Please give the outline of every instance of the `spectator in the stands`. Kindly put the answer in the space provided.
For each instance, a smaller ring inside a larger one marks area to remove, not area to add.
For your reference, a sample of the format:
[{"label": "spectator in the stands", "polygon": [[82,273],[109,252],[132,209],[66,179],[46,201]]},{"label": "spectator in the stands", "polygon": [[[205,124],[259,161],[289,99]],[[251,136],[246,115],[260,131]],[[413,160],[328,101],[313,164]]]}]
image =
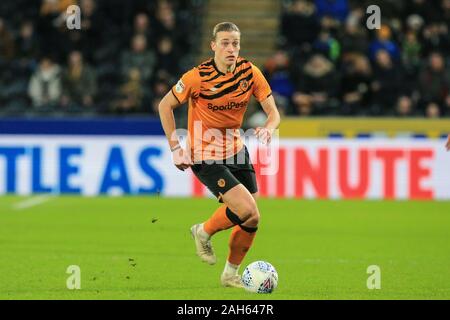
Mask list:
[{"label": "spectator in the stands", "polygon": [[175,42],[179,42],[186,45],[186,39],[181,36],[181,32],[182,28],[177,25],[176,15],[169,1],[164,0],[158,2],[155,25],[156,31],[155,33],[160,37],[163,36],[167,36],[171,38]]},{"label": "spectator in the stands", "polygon": [[141,111],[142,107],[142,103],[144,96],[144,89],[142,81],[141,74],[140,70],[136,68],[131,68],[128,72],[128,77],[125,83],[120,87],[119,91],[119,95],[117,99],[113,102],[112,107],[112,111],[116,113],[122,114],[135,113]]},{"label": "spectator in the stands", "polygon": [[28,92],[33,104],[37,108],[54,108],[59,102],[62,93],[61,78],[61,74],[59,65],[55,64],[50,57],[43,57],[40,61],[39,66],[31,77],[29,84]]},{"label": "spectator in the stands", "polygon": [[403,95],[397,99],[397,101],[393,115],[396,117],[408,117],[415,116],[414,104],[412,99],[409,96]]},{"label": "spectator in the stands", "polygon": [[53,57],[60,61],[65,57],[66,52],[66,48],[70,43],[71,39],[67,36],[72,34],[65,32],[67,31],[66,24],[66,10],[71,5],[76,5],[78,1],[72,0],[42,0],[37,27],[37,32],[40,36],[42,49],[47,53],[51,53]]},{"label": "spectator in the stands", "polygon": [[380,29],[376,30],[376,38],[370,45],[369,50],[370,58],[374,61],[376,60],[376,56],[379,51],[382,50],[386,51],[390,56],[390,58],[396,62],[400,59],[400,52],[399,48],[396,43],[392,39],[392,32],[389,26],[385,24],[383,24]]},{"label": "spectator in the stands", "polygon": [[[147,91],[155,90],[154,83],[155,79],[163,78],[170,84],[180,75],[180,70],[186,62],[193,59],[190,45],[198,39],[198,33],[191,27],[199,24],[199,18],[203,5],[186,0],[181,1],[165,0],[152,1],[138,0],[121,1],[79,0],[39,0],[33,1],[20,0],[16,1],[2,1],[0,5],[0,108],[21,112],[28,109],[31,104],[49,106],[57,100],[56,110],[64,112],[69,109],[59,108],[59,104],[89,104],[95,99],[92,110],[107,111],[119,92],[123,82],[129,83],[130,69],[138,69],[144,90],[143,103],[147,106],[151,106],[151,96]],[[83,68],[71,66],[64,72],[64,98],[55,99],[62,80],[57,80],[56,73],[57,65],[68,64],[67,58],[72,51],[80,51],[83,63]],[[67,84],[78,86],[90,84],[85,80],[85,73],[89,68],[93,74],[98,74],[98,89],[94,99],[89,90],[80,89],[74,90],[83,93],[69,94],[67,90]],[[71,5],[79,5],[81,10],[81,29],[68,29],[66,25],[67,9]],[[40,64],[40,56],[52,56],[52,62],[44,61]],[[135,36],[134,46],[130,45]],[[140,36],[146,38],[143,42]]]},{"label": "spectator in the stands", "polygon": [[62,77],[63,93],[61,100],[62,107],[90,107],[93,105],[97,87],[95,73],[84,61],[80,51],[72,51],[68,58],[68,68],[64,70]]},{"label": "spectator in the stands", "polygon": [[[102,11],[97,8],[97,2],[93,0],[80,0],[79,2],[81,15],[81,29],[67,29],[64,25],[61,29],[61,39],[59,43],[64,61],[71,51],[77,50],[81,51],[85,60],[90,61],[94,60],[95,52],[92,48],[102,48],[104,44],[104,40],[108,42],[115,41],[117,40],[111,35],[115,26],[108,22]],[[105,30],[108,30],[109,38],[106,34]]]},{"label": "spectator in the stands", "polygon": [[327,59],[323,55],[315,54],[308,61],[305,65],[301,74],[298,79],[296,91],[293,96],[293,101],[297,109],[298,114],[302,115],[321,114],[326,113],[336,107],[336,100],[335,102],[338,86],[338,78],[333,64]]},{"label": "spectator in the stands", "polygon": [[85,35],[89,40],[93,41],[97,40],[100,36],[101,30],[105,25],[105,18],[101,12],[101,10],[98,10],[96,1],[92,0],[80,0],[80,9],[82,13],[81,25],[81,29]]},{"label": "spectator in the stands", "polygon": [[371,88],[373,92],[373,111],[374,115],[382,115],[387,113],[394,105],[397,99],[398,95],[402,93],[404,88],[402,83],[403,79],[403,72],[400,66],[396,63],[394,63],[390,55],[386,50],[380,49],[376,54],[376,60],[374,66],[374,74],[373,81],[371,85]]},{"label": "spectator in the stands", "polygon": [[[388,115],[401,117],[412,116],[450,116],[450,68],[449,64],[450,40],[450,0],[398,0],[283,0],[280,35],[276,45],[287,53],[274,52],[264,68],[279,107],[288,106],[286,114],[341,115]],[[192,44],[200,45],[197,30],[192,30],[192,25],[199,23],[204,1],[144,0],[47,0],[21,1],[2,1],[0,5],[0,106],[4,111],[10,106],[20,105],[16,110],[28,110],[32,100],[34,104],[53,104],[52,94],[41,88],[51,87],[54,94],[58,82],[56,74],[57,64],[68,64],[68,69],[64,72],[63,99],[57,98],[58,104],[93,102],[96,110],[110,110],[112,100],[124,110],[137,110],[148,113],[159,96],[158,92],[163,83],[173,84],[186,66],[196,59],[191,49]],[[75,89],[77,93],[67,94],[66,85],[73,80],[79,87],[90,83],[83,80],[88,69],[99,77],[97,94],[87,94],[91,90]],[[366,27],[366,7],[371,4],[378,4],[382,11],[382,29],[370,31]],[[67,6],[77,3],[81,8],[81,30],[68,30],[65,23]],[[67,59],[73,50],[81,52],[83,68],[71,66]],[[319,51],[329,61],[318,64],[317,70],[311,70],[311,57]],[[40,57],[50,54],[53,62],[39,62]],[[257,122],[264,118],[262,113],[252,118]],[[35,99],[30,99],[32,86]]]},{"label": "spectator in the stands", "polygon": [[9,30],[5,23],[5,22],[1,17],[0,20],[0,60],[1,60],[8,61],[14,57],[15,50],[14,45],[14,39],[12,34]]},{"label": "spectator in the stands", "polygon": [[31,21],[24,21],[21,25],[20,29],[19,34],[16,40],[16,53],[15,58],[18,64],[20,72],[27,75],[30,70],[35,67],[37,63],[37,58],[39,54],[39,40],[35,32],[33,24]]},{"label": "spectator in the stands", "polygon": [[417,91],[417,78],[422,62],[422,43],[418,40],[416,32],[411,30],[407,32],[403,40],[402,45],[402,58],[401,62],[405,73],[404,82],[405,87],[409,87],[413,91]]},{"label": "spectator in the stands", "polygon": [[180,57],[176,51],[175,51],[173,42],[171,38],[164,35],[158,42],[157,49],[157,70],[160,71],[164,70],[167,73],[172,77],[178,76],[179,71],[179,63]]},{"label": "spectator in the stands", "polygon": [[416,33],[412,31],[408,31],[406,35],[402,44],[402,61],[405,66],[406,67],[415,69],[419,67],[421,62],[421,54],[422,46],[420,42],[418,41]]},{"label": "spectator in the stands", "polygon": [[450,21],[450,0],[443,0],[441,1],[442,17],[442,21]]},{"label": "spectator in the stands", "polygon": [[265,67],[265,74],[267,78],[273,92],[279,96],[284,98],[285,100],[290,101],[295,88],[291,74],[290,69],[290,60],[288,55],[285,51],[279,50],[266,62]]},{"label": "spectator in the stands", "polygon": [[435,51],[446,52],[450,52],[450,38],[448,21],[446,22],[436,22],[429,24],[424,28],[423,33],[423,43],[424,53],[427,55]]},{"label": "spectator in the stands", "polygon": [[347,17],[349,11],[348,0],[315,0],[315,4],[317,8],[317,14],[320,20],[321,19],[328,17],[341,23],[343,23]]},{"label": "spectator in the stands", "polygon": [[367,32],[366,28],[362,27],[362,20],[364,16],[364,10],[358,8],[351,11],[345,23],[345,31],[342,37],[341,43],[342,45],[342,53],[352,52],[356,52],[366,54],[368,46]]},{"label": "spectator in the stands", "polygon": [[[103,44],[103,41],[110,41],[109,37],[105,36],[106,34],[105,30],[110,30],[114,27],[107,20],[101,9],[98,9],[97,1],[93,0],[80,0],[80,9],[82,14],[81,23],[81,39],[80,39],[83,56],[86,58],[91,59],[93,55],[92,47],[95,47]],[[73,47],[70,49],[74,49]]]},{"label": "spectator in the stands", "polygon": [[405,7],[404,11],[407,16],[413,15],[417,15],[422,17],[425,21],[429,23],[434,22],[440,20],[441,10],[438,5],[441,0],[434,1],[426,0],[409,0],[404,2]]},{"label": "spectator in the stands", "polygon": [[153,74],[156,62],[156,57],[153,51],[148,50],[146,37],[142,34],[138,34],[133,37],[131,41],[131,50],[128,50],[122,54],[121,61],[121,65],[122,73],[125,77],[129,77],[131,69],[138,69],[140,73],[140,77],[143,81],[147,81],[151,79]]},{"label": "spectator in the stands", "polygon": [[349,54],[343,61],[341,85],[340,89],[342,106],[342,114],[349,115],[368,115],[368,111],[371,95],[371,84],[372,72],[370,64],[366,56],[359,54]]},{"label": "spectator in the stands", "polygon": [[153,87],[154,97],[153,95],[152,102],[152,108],[151,112],[156,115],[159,113],[158,109],[159,103],[163,97],[170,89],[170,85],[163,79],[158,79],[155,83]]},{"label": "spectator in the stands", "polygon": [[430,102],[426,104],[425,109],[425,116],[428,118],[439,118],[441,115],[441,109],[437,103],[433,102]]},{"label": "spectator in the stands", "polygon": [[317,9],[317,16],[320,22],[321,31],[328,31],[337,34],[349,13],[349,8],[347,0],[315,0],[315,4]]},{"label": "spectator in the stands", "polygon": [[146,38],[150,49],[154,44],[152,41],[155,37],[154,31],[153,31],[148,14],[144,12],[140,12],[134,17],[133,28],[133,34],[137,35],[138,34],[144,35]]},{"label": "spectator in the stands", "polygon": [[[311,1],[301,0],[295,0],[288,8],[288,10],[281,16],[281,32],[284,38],[285,46],[288,47],[296,47],[304,49],[302,50],[307,50],[315,40],[320,28],[315,12],[315,6]],[[308,30],[308,32],[299,32],[299,30]]]},{"label": "spectator in the stands", "polygon": [[420,73],[419,78],[419,87],[422,103],[436,102],[440,107],[445,105],[450,94],[450,79],[449,70],[445,66],[445,60],[441,53],[437,52],[432,52],[428,58],[428,63]]},{"label": "spectator in the stands", "polygon": [[408,31],[411,31],[417,34],[421,31],[424,25],[424,21],[423,17],[417,14],[412,14],[406,18],[405,24]]},{"label": "spectator in the stands", "polygon": [[319,35],[317,40],[314,42],[313,47],[314,51],[321,53],[325,56],[332,61],[336,61],[340,57],[341,49],[339,41],[332,36],[329,31],[322,31]]}]

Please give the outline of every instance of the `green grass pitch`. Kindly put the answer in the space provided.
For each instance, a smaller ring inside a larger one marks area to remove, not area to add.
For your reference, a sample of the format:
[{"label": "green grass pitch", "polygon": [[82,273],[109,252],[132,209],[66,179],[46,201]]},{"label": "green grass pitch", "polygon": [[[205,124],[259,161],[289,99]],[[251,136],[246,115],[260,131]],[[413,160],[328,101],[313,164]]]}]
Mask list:
[{"label": "green grass pitch", "polygon": [[[260,295],[248,293],[243,290],[221,287],[219,280],[227,254],[229,230],[218,234],[212,239],[219,263],[211,267],[201,262],[195,254],[194,245],[189,233],[190,226],[207,218],[218,205],[213,199],[177,199],[150,197],[98,198],[55,197],[44,203],[21,210],[14,209],[16,205],[27,198],[8,196],[0,198],[0,299],[279,299],[450,299],[450,202],[376,201],[337,201],[260,199],[259,204],[262,217],[255,243],[243,263],[243,267],[254,260],[267,260],[275,266],[279,274],[279,286],[272,295]],[[71,264],[81,267],[81,290],[66,289],[67,269]],[[368,278],[367,269],[368,265],[378,265],[381,270],[381,290],[368,290],[366,283]]]}]

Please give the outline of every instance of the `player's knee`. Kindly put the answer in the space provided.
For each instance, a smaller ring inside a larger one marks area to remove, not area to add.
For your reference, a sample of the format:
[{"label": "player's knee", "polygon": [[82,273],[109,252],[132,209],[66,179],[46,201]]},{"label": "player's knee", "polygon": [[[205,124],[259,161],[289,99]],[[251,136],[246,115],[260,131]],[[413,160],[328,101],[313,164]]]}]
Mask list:
[{"label": "player's knee", "polygon": [[255,233],[258,229],[258,225],[260,217],[259,213],[257,212],[253,215],[242,224],[240,225],[241,229],[249,233]]},{"label": "player's knee", "polygon": [[248,201],[243,204],[242,211],[243,220],[246,221],[255,217],[255,216],[259,216],[258,208],[257,207],[256,203],[253,199],[249,201]]},{"label": "player's knee", "polygon": [[250,217],[250,218],[245,221],[243,225],[254,228],[258,226],[260,218],[260,216],[259,212],[256,212],[255,214]]},{"label": "player's knee", "polygon": [[252,201],[247,205],[246,212],[247,212],[247,216],[243,224],[250,227],[257,227],[260,219],[260,216],[259,211],[257,207],[256,202]]},{"label": "player's knee", "polygon": [[255,199],[252,197],[243,196],[241,197],[237,197],[232,199],[227,205],[228,206],[227,215],[230,219],[234,223],[239,225],[247,222],[248,221],[253,224],[258,223],[259,219],[259,213]]}]

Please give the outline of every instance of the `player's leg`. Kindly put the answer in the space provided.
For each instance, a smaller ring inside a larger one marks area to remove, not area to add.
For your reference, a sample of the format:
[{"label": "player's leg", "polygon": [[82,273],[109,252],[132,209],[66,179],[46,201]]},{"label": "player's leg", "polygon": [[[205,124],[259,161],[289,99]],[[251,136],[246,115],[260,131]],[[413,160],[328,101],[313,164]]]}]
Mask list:
[{"label": "player's leg", "polygon": [[[241,225],[237,224],[232,230],[229,242],[229,253],[224,270],[223,275],[227,275],[237,277],[240,266],[246,254],[250,248],[254,240],[260,217],[259,211],[256,203],[256,199],[258,195],[258,191],[255,171],[253,166],[251,163],[249,154],[247,148],[243,148],[242,152],[244,157],[244,163],[237,163],[229,166],[232,173],[242,184],[248,192],[245,192],[245,201],[240,200],[237,202],[250,204],[250,208],[244,210],[241,208],[234,208],[238,213],[248,211],[246,212],[251,212],[251,217]],[[254,229],[248,229],[248,227],[252,228]],[[235,197],[239,199],[236,195]]]},{"label": "player's leg", "polygon": [[[191,232],[196,244],[197,255],[201,258],[201,260],[210,264],[215,264],[216,260],[210,239],[217,232],[230,228],[236,224],[235,216],[225,204],[220,206],[208,220],[203,223],[197,224],[191,228]],[[197,177],[213,194],[217,196],[220,202],[222,202],[222,195],[226,193],[231,189],[241,183],[235,177],[226,166],[219,164],[214,164],[208,165],[205,164],[201,165],[196,165],[192,167],[192,170]]]},{"label": "player's leg", "polygon": [[[224,273],[232,273],[237,274],[239,270],[240,265],[245,257],[253,242],[256,232],[258,226],[257,221],[259,222],[260,216],[258,207],[256,206],[255,218],[246,222],[249,224],[254,225],[255,230],[252,232],[247,231],[239,225],[236,225],[233,229],[229,241],[229,245],[230,251],[228,257],[227,262],[225,266]],[[253,199],[256,201],[258,194],[257,192],[252,194]]]},{"label": "player's leg", "polygon": [[[204,165],[194,166],[192,170],[200,180],[204,184],[217,196],[220,202],[223,202],[223,195],[238,185],[242,183],[246,189],[255,194],[257,193],[256,178],[253,166],[252,166],[247,148],[245,146],[239,153],[233,156],[233,161],[230,165],[226,159],[225,164]],[[239,223],[240,219],[234,219],[235,213],[226,204],[217,209],[213,215],[205,223],[201,225],[201,229],[210,237],[220,231],[225,230]],[[243,163],[239,163],[238,159],[243,160]],[[251,220],[246,223],[251,224]]]},{"label": "player's leg", "polygon": [[229,242],[229,254],[221,277],[221,281],[224,286],[243,287],[238,274],[239,268],[246,254],[252,245],[258,226],[260,214],[254,198],[247,188],[242,184],[239,185],[227,192],[223,197],[223,201],[231,211],[235,214],[234,221],[236,225],[232,230]]},{"label": "player's leg", "polygon": [[[196,225],[190,228],[196,242],[197,253],[202,260],[210,264],[214,264],[216,260],[212,247],[210,239],[215,233],[232,227],[235,225],[241,225],[232,234],[230,242],[230,248],[232,248],[230,255],[232,261],[238,261],[243,259],[248,248],[250,247],[256,231],[259,219],[259,212],[252,194],[256,195],[257,191],[256,178],[253,166],[251,164],[247,149],[245,148],[240,152],[245,153],[245,163],[233,165],[214,164],[210,165],[203,164],[193,166],[192,170],[202,183],[208,187],[225,205],[219,207],[211,217],[206,222]],[[227,261],[225,271],[233,271],[236,275],[240,264],[236,265]],[[245,229],[246,233],[239,232]]]},{"label": "player's leg", "polygon": [[227,206],[222,204],[213,214],[208,220],[202,223],[197,224],[191,227],[191,233],[196,243],[197,253],[201,260],[210,264],[216,264],[216,258],[211,242],[211,237],[216,233],[220,231],[225,230],[234,226],[234,223],[230,221],[226,214]]}]

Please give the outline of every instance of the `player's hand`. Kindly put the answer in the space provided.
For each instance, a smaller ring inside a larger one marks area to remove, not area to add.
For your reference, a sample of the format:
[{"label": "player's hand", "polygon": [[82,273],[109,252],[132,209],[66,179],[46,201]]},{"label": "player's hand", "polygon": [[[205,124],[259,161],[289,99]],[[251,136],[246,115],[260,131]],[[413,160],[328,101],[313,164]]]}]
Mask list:
[{"label": "player's hand", "polygon": [[193,163],[190,156],[187,151],[180,147],[172,152],[172,157],[174,165],[180,170],[183,171],[193,165]]},{"label": "player's hand", "polygon": [[446,146],[446,150],[449,151],[450,151],[450,133],[447,138]]},{"label": "player's hand", "polygon": [[262,144],[266,144],[267,145],[271,142],[273,131],[273,130],[263,127],[257,127],[255,131],[255,134],[258,139]]}]

